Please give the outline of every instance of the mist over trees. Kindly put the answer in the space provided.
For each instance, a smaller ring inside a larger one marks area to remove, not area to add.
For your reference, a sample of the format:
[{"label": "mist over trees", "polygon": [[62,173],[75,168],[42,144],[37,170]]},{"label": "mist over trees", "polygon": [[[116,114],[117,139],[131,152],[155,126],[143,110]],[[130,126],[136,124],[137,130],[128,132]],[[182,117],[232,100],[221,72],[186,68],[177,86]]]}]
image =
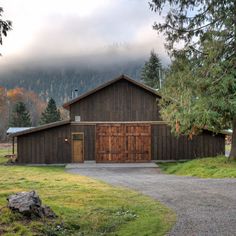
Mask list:
[{"label": "mist over trees", "polygon": [[0,85],[7,88],[21,87],[34,92],[38,94],[40,98],[45,101],[51,97],[53,97],[59,106],[71,99],[72,91],[76,89],[78,90],[78,95],[90,90],[107,81],[117,77],[122,74],[126,74],[135,79],[140,80],[140,73],[144,63],[144,59],[139,61],[135,61],[113,64],[111,66],[97,65],[92,65],[88,64],[87,67],[85,65],[71,66],[67,65],[57,66],[49,68],[45,67],[41,67],[18,69],[14,69],[0,73]]}]

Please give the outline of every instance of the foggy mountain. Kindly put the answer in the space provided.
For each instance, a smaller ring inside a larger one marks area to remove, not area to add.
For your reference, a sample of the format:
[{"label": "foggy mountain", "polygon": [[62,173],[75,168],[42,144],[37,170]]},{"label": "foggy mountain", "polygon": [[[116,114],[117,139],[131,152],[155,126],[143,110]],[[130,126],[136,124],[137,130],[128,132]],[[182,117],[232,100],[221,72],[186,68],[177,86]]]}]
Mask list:
[{"label": "foggy mountain", "polygon": [[[19,58],[12,58],[8,62],[6,58],[2,57],[7,62],[1,63],[0,72],[0,85],[9,89],[17,87],[21,87],[36,92],[44,101],[51,97],[54,98],[59,105],[71,99],[73,90],[78,89],[77,96],[87,91],[92,89],[105,82],[113,79],[123,74],[125,74],[136,80],[140,80],[140,74],[144,63],[148,60],[150,53],[145,47],[123,43],[115,43],[105,47],[100,50],[89,52],[89,47],[86,53],[70,54],[60,54],[48,55],[46,51],[44,56],[35,53],[24,54]],[[162,50],[158,51],[158,53],[164,66],[168,64],[168,59]]]},{"label": "foggy mountain", "polygon": [[85,62],[76,64],[74,61],[70,63],[61,62],[55,65],[49,63],[34,65],[33,62],[23,66],[23,65],[16,67],[11,67],[6,71],[0,71],[0,85],[9,89],[17,87],[22,87],[28,90],[31,90],[39,94],[42,99],[46,100],[50,97],[54,98],[59,105],[71,99],[73,90],[78,89],[77,96],[105,82],[115,78],[122,74],[126,74],[134,79],[139,80],[140,78],[140,73],[145,60],[143,59],[134,60],[130,59],[129,61],[112,60],[112,62],[101,63]]},{"label": "foggy mountain", "polygon": [[66,0],[58,1],[54,0],[48,1],[34,1],[26,0],[22,2],[16,1],[3,1],[4,16],[13,22],[13,29],[4,40],[4,44],[0,47],[2,56],[0,60],[0,85],[9,88],[22,87],[37,93],[45,100],[51,96],[60,104],[69,100],[73,89],[78,89],[78,95],[83,93],[95,87],[124,73],[135,79],[140,80],[140,71],[144,63],[150,57],[150,51],[154,49],[166,66],[170,61],[164,47],[165,37],[153,30],[153,22],[161,22],[162,17],[151,11],[147,0],[143,1],[125,1],[70,1],[70,5]]}]

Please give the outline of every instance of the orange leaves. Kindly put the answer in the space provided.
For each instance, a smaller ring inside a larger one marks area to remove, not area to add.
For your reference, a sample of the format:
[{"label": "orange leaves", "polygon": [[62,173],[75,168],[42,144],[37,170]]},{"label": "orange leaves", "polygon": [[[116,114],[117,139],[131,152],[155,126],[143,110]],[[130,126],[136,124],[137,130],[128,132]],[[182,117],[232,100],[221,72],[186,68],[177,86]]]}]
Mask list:
[{"label": "orange leaves", "polygon": [[[190,140],[192,140],[194,135],[196,135],[198,133],[199,129],[197,126],[193,126],[188,134]],[[180,122],[180,121],[176,119],[175,124],[175,132],[178,134],[182,133],[181,132],[180,128],[181,127]]]},{"label": "orange leaves", "polygon": [[22,101],[24,96],[26,92],[26,90],[22,88],[16,87],[18,88],[11,89],[7,91],[7,96],[10,101],[13,102],[20,101],[18,100]]},{"label": "orange leaves", "polygon": [[175,128],[176,133],[179,134],[180,132],[180,123],[177,119],[176,121]]},{"label": "orange leaves", "polygon": [[[44,109],[46,105],[46,102],[41,99],[38,94],[34,93],[33,91],[29,91],[23,88],[18,87],[11,89],[7,90],[6,88],[2,87],[0,87],[0,113],[4,114],[5,116],[9,117],[13,107],[15,103],[19,102],[23,102],[26,106],[27,108],[30,112],[31,117],[34,127],[38,123],[41,113]],[[6,126],[9,124],[3,124],[4,122],[2,121],[2,125],[0,121],[0,126]],[[7,122],[8,118],[5,118],[6,122]]]},{"label": "orange leaves", "polygon": [[193,126],[189,135],[189,139],[192,140],[193,136],[196,135],[199,129],[195,126]]},{"label": "orange leaves", "polygon": [[189,139],[192,140],[193,136],[193,134],[191,132],[189,135]]}]

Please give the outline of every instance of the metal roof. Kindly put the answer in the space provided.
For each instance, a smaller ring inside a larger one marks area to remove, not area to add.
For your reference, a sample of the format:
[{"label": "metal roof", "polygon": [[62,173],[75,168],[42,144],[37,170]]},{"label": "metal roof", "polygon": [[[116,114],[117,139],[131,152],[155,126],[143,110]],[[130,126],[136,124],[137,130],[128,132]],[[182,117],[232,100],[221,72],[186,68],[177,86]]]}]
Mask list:
[{"label": "metal roof", "polygon": [[71,123],[70,122],[69,120],[65,120],[63,121],[59,121],[43,125],[36,127],[28,128],[24,130],[13,133],[10,135],[13,137],[22,135],[35,132],[43,130],[50,128],[51,128],[67,124]]},{"label": "metal roof", "polygon": [[5,132],[8,134],[12,134],[23,131],[33,128],[34,127],[9,127],[7,131]]}]

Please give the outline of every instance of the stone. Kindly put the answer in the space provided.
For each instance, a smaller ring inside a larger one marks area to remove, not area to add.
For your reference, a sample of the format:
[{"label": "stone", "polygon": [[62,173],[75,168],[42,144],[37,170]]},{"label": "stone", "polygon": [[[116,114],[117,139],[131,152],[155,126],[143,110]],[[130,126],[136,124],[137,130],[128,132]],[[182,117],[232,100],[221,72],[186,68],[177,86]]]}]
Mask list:
[{"label": "stone", "polygon": [[42,209],[44,217],[51,218],[56,218],[57,216],[56,215],[49,206],[43,206]]},{"label": "stone", "polygon": [[17,212],[23,215],[31,218],[34,217],[38,217],[42,218],[45,217],[50,218],[54,218],[57,216],[56,215],[49,206],[46,206],[42,205],[42,201],[38,195],[35,191],[31,191],[29,192],[21,192],[14,194],[11,195],[7,198],[8,202],[8,208],[14,212]]}]

